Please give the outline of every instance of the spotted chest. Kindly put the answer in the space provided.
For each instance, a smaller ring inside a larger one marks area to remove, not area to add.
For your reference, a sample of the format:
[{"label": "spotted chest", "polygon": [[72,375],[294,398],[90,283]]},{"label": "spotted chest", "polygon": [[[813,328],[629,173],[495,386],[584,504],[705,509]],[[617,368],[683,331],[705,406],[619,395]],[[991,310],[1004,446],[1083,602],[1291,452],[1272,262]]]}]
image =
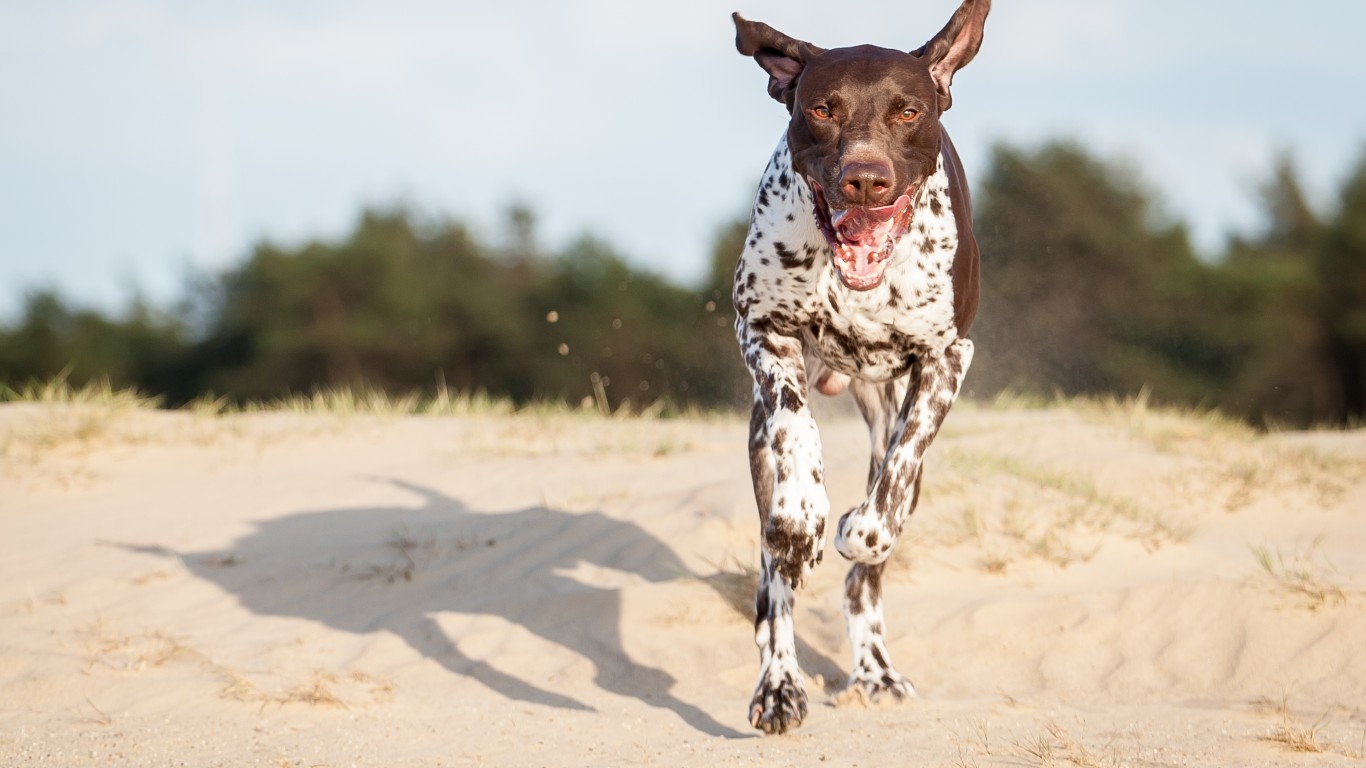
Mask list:
[{"label": "spotted chest", "polygon": [[734,297],[738,321],[766,324],[786,335],[797,336],[830,367],[847,374],[875,381],[891,380],[907,372],[917,356],[938,354],[956,339],[952,267],[958,244],[957,227],[942,158],[916,198],[911,230],[899,240],[881,284],[868,291],[855,291],[842,284],[834,269],[829,245],[815,221],[813,195],[806,181],[793,172],[786,137],[776,149],[760,183],[746,243],[735,272]]}]

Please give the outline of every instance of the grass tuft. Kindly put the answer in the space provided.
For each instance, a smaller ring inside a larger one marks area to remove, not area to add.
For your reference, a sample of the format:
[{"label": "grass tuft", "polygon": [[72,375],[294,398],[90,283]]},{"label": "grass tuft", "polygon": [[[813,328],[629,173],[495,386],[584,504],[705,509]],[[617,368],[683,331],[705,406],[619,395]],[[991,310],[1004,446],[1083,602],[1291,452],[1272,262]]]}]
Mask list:
[{"label": "grass tuft", "polygon": [[1326,607],[1343,605],[1347,602],[1348,592],[1334,581],[1332,575],[1336,570],[1328,560],[1316,552],[1320,541],[1316,540],[1306,549],[1298,550],[1288,557],[1278,548],[1274,550],[1266,546],[1252,546],[1252,552],[1261,569],[1281,591],[1294,597],[1302,607],[1311,612],[1316,612]]},{"label": "grass tuft", "polygon": [[[22,420],[0,433],[0,457],[29,463],[33,463],[52,450],[71,445],[86,447],[111,436],[133,413],[155,409],[159,404],[159,399],[144,396],[133,390],[115,390],[107,380],[73,388],[62,376],[42,384],[31,384],[18,391],[0,386],[0,402],[40,406],[31,418]],[[136,439],[131,435],[124,435],[124,439]]]},{"label": "grass tuft", "polygon": [[1288,711],[1288,693],[1284,693],[1280,702],[1279,711],[1281,722],[1271,733],[1263,736],[1262,740],[1274,743],[1289,751],[1303,753],[1321,753],[1325,748],[1319,742],[1322,726],[1328,715],[1327,711],[1312,723],[1306,725]]},{"label": "grass tuft", "polygon": [[317,670],[310,680],[290,691],[278,699],[279,704],[301,703],[313,706],[344,709],[349,709],[345,702],[332,690],[331,685],[337,682],[337,677],[321,670]]},{"label": "grass tuft", "polygon": [[934,534],[935,543],[950,547],[971,543],[984,553],[978,564],[985,573],[1004,574],[1014,557],[1023,557],[1063,568],[1092,560],[1098,553],[1107,533],[1136,542],[1151,551],[1189,539],[1194,527],[1156,509],[1149,500],[1141,500],[1101,487],[1095,479],[1077,470],[1063,470],[991,451],[950,447],[943,451],[948,471],[939,477],[939,485],[928,496],[936,506],[944,502],[943,518]]},{"label": "grass tuft", "polygon": [[1058,766],[1073,766],[1077,768],[1101,768],[1119,765],[1119,758],[1112,748],[1107,750],[1102,754],[1093,753],[1081,743],[1071,738],[1061,726],[1050,722],[1045,727],[1045,732],[1023,741],[1017,740],[1012,742],[1011,746],[1017,756],[1022,757],[1043,768],[1054,768]]}]

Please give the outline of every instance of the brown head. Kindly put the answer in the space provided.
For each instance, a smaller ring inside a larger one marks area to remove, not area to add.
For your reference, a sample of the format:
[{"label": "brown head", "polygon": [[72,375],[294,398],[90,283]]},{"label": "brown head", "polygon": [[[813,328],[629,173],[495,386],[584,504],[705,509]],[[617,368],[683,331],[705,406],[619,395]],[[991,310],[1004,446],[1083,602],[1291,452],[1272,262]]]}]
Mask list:
[{"label": "brown head", "polygon": [[954,73],[973,59],[980,45],[991,0],[965,0],[944,28],[920,48],[907,52],[867,45],[826,50],[735,14],[737,50],[753,58],[769,74],[768,93],[787,107],[791,117],[787,138],[795,172],[806,178],[814,193],[817,221],[830,243],[841,279],[853,289],[869,289],[880,283],[886,260],[900,237],[910,229],[916,198],[926,179],[935,172],[941,137],[940,117],[952,105],[951,86]]}]

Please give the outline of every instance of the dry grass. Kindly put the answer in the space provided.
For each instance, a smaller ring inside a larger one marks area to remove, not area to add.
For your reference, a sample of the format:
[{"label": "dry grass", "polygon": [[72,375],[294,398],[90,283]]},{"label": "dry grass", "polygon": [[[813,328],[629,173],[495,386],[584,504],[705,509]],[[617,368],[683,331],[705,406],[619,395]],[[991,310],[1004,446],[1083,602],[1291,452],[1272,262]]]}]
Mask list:
[{"label": "dry grass", "polygon": [[1297,718],[1290,714],[1288,707],[1288,692],[1283,694],[1278,709],[1281,720],[1280,724],[1270,733],[1262,737],[1262,740],[1274,743],[1289,751],[1303,753],[1320,753],[1324,751],[1324,747],[1320,742],[1322,727],[1328,715],[1327,711],[1313,722],[1307,725]]},{"label": "dry grass", "polygon": [[935,483],[926,490],[925,498],[936,510],[928,536],[933,543],[947,547],[970,545],[982,551],[978,566],[986,573],[1003,574],[1015,560],[1034,560],[1062,568],[1094,559],[1108,534],[1139,543],[1150,551],[1187,540],[1193,531],[1192,527],[1150,507],[1146,502],[1100,487],[1093,478],[1079,470],[1059,470],[1040,463],[990,451],[948,446],[941,452],[945,472],[936,467]]},{"label": "dry grass", "polygon": [[1327,506],[1337,502],[1351,483],[1366,477],[1366,461],[1327,455],[1312,448],[1278,444],[1275,430],[1260,431],[1243,422],[1213,409],[1153,406],[1146,390],[1134,397],[1058,398],[1050,402],[1008,397],[998,400],[999,408],[1057,408],[1075,412],[1090,422],[1116,428],[1130,438],[1148,444],[1161,453],[1196,459],[1202,467],[1195,472],[1223,490],[1226,508],[1233,512],[1254,503],[1264,492],[1292,489],[1308,494],[1315,503]]},{"label": "dry grass", "polygon": [[[338,388],[319,390],[307,395],[295,395],[271,401],[248,404],[239,408],[223,408],[220,413],[244,412],[249,413],[286,413],[306,415],[398,417],[416,415],[466,417],[494,417],[511,415],[519,411],[510,401],[489,396],[481,392],[466,394],[452,392],[444,387],[439,387],[433,396],[414,393],[395,395],[372,389]],[[569,412],[568,406],[561,406],[562,411]]]},{"label": "dry grass", "polygon": [[[642,409],[627,401],[612,409],[591,399],[577,406],[554,400],[520,405],[479,392],[462,394],[439,385],[433,392],[393,395],[370,389],[331,389],[264,402],[236,406],[224,398],[204,397],[176,411],[157,413],[161,403],[131,390],[115,390],[107,382],[74,388],[61,378],[17,391],[0,388],[0,403],[13,403],[19,409],[0,413],[0,477],[9,476],[22,482],[42,482],[63,488],[84,487],[100,477],[89,462],[56,459],[81,459],[91,451],[128,446],[180,444],[203,445],[242,437],[261,446],[285,436],[310,435],[404,417],[452,417],[470,423],[460,451],[483,455],[551,456],[560,455],[628,456],[659,459],[697,448],[690,431],[694,423],[734,420],[733,414],[680,408],[662,399]],[[259,421],[280,416],[318,417],[292,421]],[[582,429],[587,421],[606,428]]]},{"label": "dry grass", "polygon": [[205,657],[185,643],[183,638],[157,630],[147,630],[138,634],[129,634],[118,630],[105,620],[102,615],[97,614],[94,620],[77,628],[77,633],[83,642],[85,667],[87,672],[102,668],[126,672],[141,671],[162,666],[173,660],[185,660],[204,661]]},{"label": "dry grass", "polygon": [[1071,408],[1091,421],[1118,427],[1134,438],[1148,443],[1160,452],[1179,453],[1202,450],[1213,443],[1248,442],[1257,438],[1257,432],[1248,424],[1215,410],[1196,407],[1153,406],[1149,390],[1144,388],[1137,396],[1122,398],[1112,396],[1075,398],[1071,400],[1058,400],[1057,404]]},{"label": "dry grass", "polygon": [[25,403],[40,406],[33,414],[12,424],[0,432],[0,458],[31,465],[52,451],[68,447],[87,447],[115,436],[122,441],[136,442],[146,438],[129,430],[130,416],[138,412],[155,409],[157,401],[128,390],[113,390],[107,382],[79,387],[70,387],[62,377],[41,386],[31,386],[19,391],[8,390],[0,394],[0,402]]},{"label": "dry grass", "polygon": [[19,390],[0,386],[0,402],[18,402],[63,405],[90,405],[108,408],[154,408],[160,403],[158,399],[140,395],[134,390],[115,390],[108,381],[93,382],[79,387],[70,385],[64,372],[45,383],[32,383]]},{"label": "dry grass", "polygon": [[265,702],[270,698],[263,694],[252,681],[240,672],[224,667],[215,668],[225,683],[218,693],[221,698],[244,702]]},{"label": "dry grass", "polygon": [[113,718],[106,712],[95,704],[89,697],[85,697],[84,700],[94,715],[84,718],[83,722],[86,722],[105,727],[113,725]]},{"label": "dry grass", "polygon": [[977,432],[949,433],[934,455],[933,482],[925,485],[925,500],[935,513],[924,520],[926,539],[940,547],[971,547],[978,550],[977,567],[985,573],[1002,574],[1027,561],[1064,568],[1091,560],[1105,543],[1125,539],[1151,551],[1190,540],[1205,499],[1233,510],[1271,500],[1327,506],[1341,501],[1349,489],[1366,477],[1366,461],[1314,449],[1312,438],[1263,433],[1216,411],[1154,407],[1145,393],[1133,398],[1043,399],[1007,394],[985,408],[1008,412],[1025,409],[1051,411],[1101,446],[1130,440],[1143,463],[1131,476],[1139,485],[1114,485],[1101,480],[1085,467],[1046,461],[1027,452],[1042,422],[1031,417],[998,423],[990,441]]},{"label": "dry grass", "polygon": [[331,687],[339,681],[336,676],[321,670],[316,670],[309,680],[280,696],[276,698],[276,702],[282,706],[288,704],[299,703],[317,707],[349,709],[345,702],[337,696]]},{"label": "dry grass", "polygon": [[1215,470],[1215,478],[1226,490],[1225,508],[1231,511],[1237,511],[1251,505],[1267,492],[1299,492],[1316,505],[1328,507],[1338,503],[1350,485],[1366,477],[1366,462],[1326,454],[1308,447],[1290,447],[1258,443],[1255,447],[1232,451]]},{"label": "dry grass", "polygon": [[1044,732],[1022,741],[1012,741],[1011,746],[1015,755],[1044,768],[1054,768],[1058,766],[1074,766],[1078,768],[1102,768],[1120,765],[1118,755],[1113,746],[1106,747],[1101,753],[1092,752],[1080,742],[1071,738],[1063,728],[1055,723],[1050,723],[1045,726]]},{"label": "dry grass", "polygon": [[374,563],[357,568],[349,563],[341,564],[340,570],[359,579],[379,579],[391,584],[401,581],[412,581],[415,575],[425,569],[433,562],[450,553],[472,549],[496,546],[497,540],[490,538],[473,538],[459,537],[441,544],[435,536],[419,537],[410,532],[406,525],[400,525],[394,529],[383,545],[383,550],[391,553],[390,559],[382,563]]},{"label": "dry grass", "polygon": [[1339,606],[1347,603],[1348,591],[1334,581],[1336,569],[1318,550],[1319,543],[1317,539],[1309,545],[1287,556],[1278,548],[1274,549],[1266,546],[1253,547],[1252,552],[1259,566],[1280,592],[1293,597],[1299,606],[1311,612],[1315,612],[1330,606]]},{"label": "dry grass", "polygon": [[352,671],[344,677],[348,682],[367,687],[373,700],[377,702],[392,702],[395,692],[395,684],[391,681],[375,677],[360,671]]},{"label": "dry grass", "polygon": [[1194,532],[1189,525],[1171,521],[1139,500],[1101,490],[1093,479],[1078,472],[1065,472],[1015,458],[979,454],[978,459],[986,471],[1011,476],[1040,488],[1074,500],[1063,523],[1069,527],[1084,523],[1100,530],[1111,529],[1115,520],[1129,523],[1127,530],[1121,531],[1127,537],[1136,539],[1151,549],[1157,549],[1165,544],[1185,541]]},{"label": "dry grass", "polygon": [[1226,493],[1225,507],[1232,512],[1250,505],[1266,492],[1296,490],[1306,493],[1315,503],[1328,507],[1340,500],[1348,485],[1366,477],[1366,461],[1328,455],[1312,448],[1277,444],[1274,431],[1262,432],[1219,411],[1152,406],[1145,392],[1133,399],[1075,399],[1066,405],[1093,421],[1117,426],[1136,439],[1145,441],[1161,452],[1198,458],[1214,481]]},{"label": "dry grass", "polygon": [[1070,397],[1059,394],[1052,397],[1009,391],[1001,393],[987,407],[993,410],[1007,412],[1024,410],[1029,411],[1064,410],[1076,413],[1091,423],[1114,427],[1133,438],[1147,443],[1159,451],[1180,453],[1201,449],[1215,442],[1233,442],[1254,440],[1259,432],[1245,422],[1216,410],[1202,407],[1157,405],[1152,403],[1150,389],[1144,388],[1134,396],[1082,396]]},{"label": "dry grass", "polygon": [[417,571],[427,566],[438,555],[436,538],[417,539],[408,531],[407,525],[396,528],[384,547],[394,554],[390,562],[382,565],[372,565],[359,574],[359,578],[378,578],[392,584],[398,581],[411,581]]},{"label": "dry grass", "polygon": [[212,665],[209,669],[225,683],[219,691],[220,698],[259,705],[262,709],[272,706],[282,707],[294,703],[320,708],[351,710],[350,702],[367,699],[373,703],[379,704],[393,702],[395,687],[392,682],[358,671],[336,674],[317,668],[304,680],[286,689],[273,691],[264,691],[254,682],[241,672],[221,665]]},{"label": "dry grass", "polygon": [[676,418],[694,420],[714,417],[717,413],[693,407],[680,407],[668,400],[659,399],[641,408],[627,398],[613,410],[607,403],[604,390],[576,405],[556,400],[536,401],[519,405],[508,399],[492,396],[482,391],[462,392],[449,389],[441,380],[432,393],[416,392],[393,394],[370,388],[330,388],[233,409],[225,404],[219,406],[218,412],[280,412],[311,415],[396,417],[417,415],[430,416],[491,418],[513,416],[539,416],[638,419]]},{"label": "dry grass", "polygon": [[992,757],[989,728],[987,721],[980,719],[973,719],[969,722],[970,732],[965,735],[954,731],[956,751],[956,765],[960,768],[974,768],[978,765],[976,757]]},{"label": "dry grass", "polygon": [[963,744],[957,745],[957,753],[953,765],[957,768],[981,768],[974,755],[965,754]]},{"label": "dry grass", "polygon": [[85,672],[92,674],[105,670],[123,673],[139,673],[162,667],[174,661],[192,664],[222,682],[217,694],[222,698],[261,706],[299,704],[325,708],[350,709],[341,692],[353,700],[366,696],[376,704],[392,701],[395,689],[393,683],[359,671],[352,671],[338,675],[317,668],[304,680],[286,689],[272,691],[264,690],[242,672],[214,661],[188,644],[185,638],[154,629],[136,633],[121,632],[99,614],[93,619],[75,630],[82,643]]}]

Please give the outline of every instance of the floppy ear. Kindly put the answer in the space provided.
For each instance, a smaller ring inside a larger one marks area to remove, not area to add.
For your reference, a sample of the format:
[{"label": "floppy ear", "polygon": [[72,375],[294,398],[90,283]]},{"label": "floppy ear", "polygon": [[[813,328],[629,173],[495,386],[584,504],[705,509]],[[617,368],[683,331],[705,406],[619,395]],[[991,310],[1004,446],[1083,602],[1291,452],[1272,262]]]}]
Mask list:
[{"label": "floppy ear", "polygon": [[768,91],[771,97],[785,104],[790,112],[793,107],[796,81],[808,60],[824,50],[809,43],[791,38],[760,22],[747,21],[737,12],[732,14],[736,29],[736,46],[741,54],[753,57],[769,75]]},{"label": "floppy ear", "polygon": [[950,88],[954,73],[972,60],[976,54],[982,42],[985,20],[990,9],[991,0],[965,0],[943,29],[920,48],[912,53],[918,57],[928,57],[931,75],[937,87],[941,113],[951,108],[952,100]]}]

